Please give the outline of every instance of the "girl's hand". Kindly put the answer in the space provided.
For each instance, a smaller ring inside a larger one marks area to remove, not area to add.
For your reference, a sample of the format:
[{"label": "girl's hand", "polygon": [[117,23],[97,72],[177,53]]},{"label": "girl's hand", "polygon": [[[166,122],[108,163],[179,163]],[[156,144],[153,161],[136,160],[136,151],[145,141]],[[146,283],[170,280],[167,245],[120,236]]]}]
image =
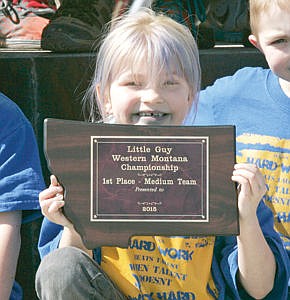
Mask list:
[{"label": "girl's hand", "polygon": [[39,198],[42,214],[48,219],[52,222],[61,225],[65,227],[72,228],[73,226],[71,222],[65,217],[62,211],[62,207],[63,207],[65,203],[63,199],[63,187],[58,183],[57,178],[52,174],[50,178],[51,182],[50,186],[39,194]]},{"label": "girl's hand", "polygon": [[235,164],[232,179],[232,180],[238,183],[238,201],[239,215],[241,220],[247,219],[254,220],[249,218],[256,218],[256,211],[260,201],[266,191],[266,186],[264,177],[256,165],[252,164],[245,163]]}]

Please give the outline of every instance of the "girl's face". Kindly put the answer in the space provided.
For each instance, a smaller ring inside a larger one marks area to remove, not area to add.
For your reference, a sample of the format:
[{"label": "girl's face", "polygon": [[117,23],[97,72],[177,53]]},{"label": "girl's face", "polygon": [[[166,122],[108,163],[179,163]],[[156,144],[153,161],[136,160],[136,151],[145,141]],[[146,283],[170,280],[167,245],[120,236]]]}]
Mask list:
[{"label": "girl's face", "polygon": [[173,74],[168,74],[164,71],[158,77],[158,81],[152,82],[149,77],[146,71],[146,64],[139,66],[133,75],[130,69],[123,70],[114,77],[109,90],[109,94],[105,100],[105,109],[107,114],[113,114],[116,123],[123,124],[146,125],[181,125],[193,101],[190,89],[185,79]]}]

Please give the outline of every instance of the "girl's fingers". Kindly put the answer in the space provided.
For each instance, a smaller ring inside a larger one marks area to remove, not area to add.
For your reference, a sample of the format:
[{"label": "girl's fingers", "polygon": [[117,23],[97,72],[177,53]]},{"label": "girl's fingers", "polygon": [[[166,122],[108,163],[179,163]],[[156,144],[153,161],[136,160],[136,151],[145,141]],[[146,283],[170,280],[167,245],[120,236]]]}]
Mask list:
[{"label": "girl's fingers", "polygon": [[245,191],[251,191],[252,195],[256,195],[257,197],[261,197],[265,194],[266,190],[266,186],[264,177],[263,175],[257,167],[256,165],[250,164],[237,164],[234,166],[233,177],[232,175],[232,180],[237,182],[241,184],[241,188]]},{"label": "girl's fingers", "polygon": [[55,198],[45,199],[40,202],[41,209],[46,212],[47,212],[54,203],[56,203],[62,207],[64,205],[63,196],[61,195],[57,195],[59,196],[53,197]]},{"label": "girl's fingers", "polygon": [[258,168],[255,164],[245,163],[239,163],[234,165],[234,169],[238,170],[239,169],[247,169],[253,171],[251,172],[255,172],[259,169]]},{"label": "girl's fingers", "polygon": [[233,175],[232,178],[232,180],[238,183],[238,191],[240,195],[240,193],[249,194],[247,193],[251,192],[251,187],[249,182],[245,177],[237,175]]},{"label": "girl's fingers", "polygon": [[233,174],[236,175],[244,176],[251,183],[253,183],[263,185],[265,184],[264,176],[256,166],[251,164],[236,164],[234,168]]},{"label": "girl's fingers", "polygon": [[55,201],[48,207],[47,212],[48,214],[57,213],[55,212],[59,213],[59,211],[64,205],[64,201],[62,200],[58,200],[60,201]]},{"label": "girl's fingers", "polygon": [[56,196],[58,194],[62,194],[63,192],[63,188],[60,186],[50,186],[50,187],[42,191],[39,195],[39,199],[40,201],[52,198]]},{"label": "girl's fingers", "polygon": [[42,214],[50,220],[50,221],[63,226],[71,226],[71,224],[66,218],[63,213],[61,209],[65,205],[63,192],[64,193],[63,187],[59,184],[57,178],[53,175],[51,175],[50,180],[50,186],[39,194],[39,200]]},{"label": "girl's fingers", "polygon": [[60,185],[55,175],[51,175],[50,178],[50,186],[60,186]]}]

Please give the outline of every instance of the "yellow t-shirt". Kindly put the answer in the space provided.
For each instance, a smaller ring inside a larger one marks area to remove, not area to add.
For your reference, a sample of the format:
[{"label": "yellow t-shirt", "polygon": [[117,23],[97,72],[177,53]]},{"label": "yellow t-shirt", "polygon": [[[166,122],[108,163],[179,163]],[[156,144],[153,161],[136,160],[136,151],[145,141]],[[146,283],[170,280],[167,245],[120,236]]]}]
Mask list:
[{"label": "yellow t-shirt", "polygon": [[204,300],[217,298],[218,293],[212,278],[211,269],[215,238],[213,237],[181,237],[143,236],[141,237],[133,237],[130,242],[128,249],[112,247],[102,247],[102,257],[101,264],[102,268],[124,295],[131,299],[169,299],[174,300],[189,299],[187,300],[196,299]]},{"label": "yellow t-shirt", "polygon": [[290,170],[290,156],[289,151],[283,151],[283,149],[290,149],[290,140],[282,139],[276,137],[252,134],[244,134],[237,137],[237,142],[242,145],[245,144],[246,148],[242,146],[237,156],[237,162],[247,162],[256,164],[264,175],[267,187],[267,192],[263,199],[273,212],[276,231],[280,234],[286,249],[290,252],[290,178],[289,174]]}]

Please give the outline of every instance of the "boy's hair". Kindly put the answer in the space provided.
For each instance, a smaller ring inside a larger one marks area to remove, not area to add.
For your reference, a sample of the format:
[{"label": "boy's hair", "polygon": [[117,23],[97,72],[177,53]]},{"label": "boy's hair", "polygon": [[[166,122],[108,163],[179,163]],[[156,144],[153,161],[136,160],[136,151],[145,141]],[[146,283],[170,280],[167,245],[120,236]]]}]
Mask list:
[{"label": "boy's hair", "polygon": [[[98,108],[103,117],[106,118],[103,103],[104,95],[108,95],[112,79],[124,69],[131,69],[134,75],[134,69],[142,64],[148,66],[149,75],[153,82],[158,82],[158,76],[163,69],[170,74],[175,72],[186,80],[191,90],[192,95],[196,100],[200,87],[200,70],[198,49],[195,41],[189,29],[185,26],[164,15],[156,13],[147,8],[142,8],[138,12],[124,15],[118,19],[112,21],[110,30],[103,40],[98,52],[96,63],[96,68],[94,76],[84,102],[85,108],[88,114],[88,119],[95,122],[98,116]],[[101,99],[97,99],[96,88],[98,84],[100,89]]]},{"label": "boy's hair", "polygon": [[259,31],[258,26],[259,18],[266,12],[267,12],[271,11],[273,7],[277,7],[277,6],[284,10],[289,10],[289,0],[249,0],[250,25],[251,29],[251,30],[254,35],[258,35]]}]

